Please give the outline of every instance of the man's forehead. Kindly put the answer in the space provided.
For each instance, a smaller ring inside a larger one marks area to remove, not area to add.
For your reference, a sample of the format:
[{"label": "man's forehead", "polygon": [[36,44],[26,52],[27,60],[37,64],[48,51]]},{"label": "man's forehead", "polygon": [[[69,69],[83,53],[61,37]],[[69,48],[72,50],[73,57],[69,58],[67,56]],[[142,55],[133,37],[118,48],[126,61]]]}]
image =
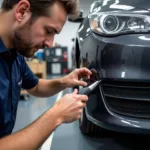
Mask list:
[{"label": "man's forehead", "polygon": [[49,23],[48,24],[52,26],[56,29],[58,33],[62,30],[62,28],[64,25],[67,19],[67,17],[66,13],[61,12],[61,10],[59,11],[56,13],[56,11],[53,15],[49,16],[49,22],[48,20]]},{"label": "man's forehead", "polygon": [[[42,16],[37,19],[39,19],[41,24],[44,24],[45,27],[48,27],[48,29],[52,29],[56,31],[56,32],[58,35],[61,31],[67,19],[67,14],[65,9],[61,4],[57,3],[55,4],[51,7],[48,7],[50,8],[46,11],[49,11],[48,16]],[[50,1],[48,0],[43,0],[46,1]]]}]

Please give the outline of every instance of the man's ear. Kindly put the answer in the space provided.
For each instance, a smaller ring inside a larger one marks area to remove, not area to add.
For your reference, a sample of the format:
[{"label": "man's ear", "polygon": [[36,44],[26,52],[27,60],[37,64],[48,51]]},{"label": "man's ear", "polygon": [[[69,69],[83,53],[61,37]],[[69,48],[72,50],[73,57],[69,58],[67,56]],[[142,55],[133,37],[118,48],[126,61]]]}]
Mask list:
[{"label": "man's ear", "polygon": [[26,16],[27,18],[27,16],[30,12],[30,4],[28,0],[22,0],[19,2],[18,3],[16,6],[15,11],[15,17],[18,22],[19,22],[23,21]]}]

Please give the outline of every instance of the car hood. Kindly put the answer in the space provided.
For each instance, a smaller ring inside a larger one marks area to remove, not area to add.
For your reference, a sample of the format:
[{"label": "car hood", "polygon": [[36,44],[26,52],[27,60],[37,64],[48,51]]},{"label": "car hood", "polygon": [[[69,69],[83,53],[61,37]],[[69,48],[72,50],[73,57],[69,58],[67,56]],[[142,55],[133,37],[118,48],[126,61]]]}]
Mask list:
[{"label": "car hood", "polygon": [[150,10],[150,1],[148,0],[104,0],[102,1],[98,1],[91,5],[91,9],[92,7],[95,8],[100,8],[99,10],[101,11],[122,10],[130,11],[141,10],[142,13],[142,10],[146,10],[149,14]]},{"label": "car hood", "polygon": [[143,9],[149,10],[150,8],[150,1],[148,0],[110,0],[109,3],[111,4],[122,5],[131,6]]}]

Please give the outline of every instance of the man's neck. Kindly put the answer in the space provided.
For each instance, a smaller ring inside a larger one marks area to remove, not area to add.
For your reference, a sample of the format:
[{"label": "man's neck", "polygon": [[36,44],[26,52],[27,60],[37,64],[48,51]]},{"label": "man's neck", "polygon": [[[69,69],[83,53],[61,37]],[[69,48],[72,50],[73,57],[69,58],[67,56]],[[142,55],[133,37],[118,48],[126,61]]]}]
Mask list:
[{"label": "man's neck", "polygon": [[12,21],[11,14],[10,12],[3,12],[1,9],[0,12],[0,36],[4,44],[7,48],[12,48],[13,46],[12,42],[10,41],[12,41],[11,38]]}]

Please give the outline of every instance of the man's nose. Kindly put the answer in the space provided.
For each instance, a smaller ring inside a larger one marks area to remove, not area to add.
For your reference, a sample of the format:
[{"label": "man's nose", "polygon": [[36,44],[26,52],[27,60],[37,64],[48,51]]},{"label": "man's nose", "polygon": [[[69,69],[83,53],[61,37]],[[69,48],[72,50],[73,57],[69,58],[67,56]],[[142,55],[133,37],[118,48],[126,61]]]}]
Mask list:
[{"label": "man's nose", "polygon": [[50,48],[53,46],[54,37],[53,37],[49,39],[46,39],[44,42],[44,46],[46,46]]}]

